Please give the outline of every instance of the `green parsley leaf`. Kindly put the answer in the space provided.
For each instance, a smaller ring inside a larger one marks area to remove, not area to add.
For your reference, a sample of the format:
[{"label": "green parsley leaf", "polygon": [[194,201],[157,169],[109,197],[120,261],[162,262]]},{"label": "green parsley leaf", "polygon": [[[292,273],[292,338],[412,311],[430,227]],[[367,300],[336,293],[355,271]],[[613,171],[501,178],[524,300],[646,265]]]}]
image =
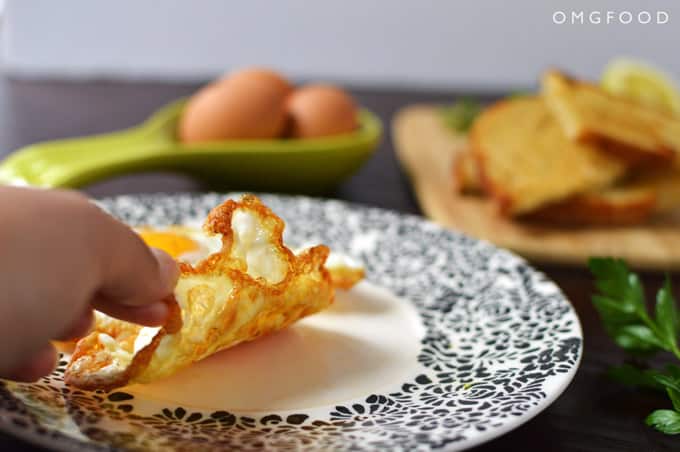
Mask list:
[{"label": "green parsley leaf", "polygon": [[680,433],[680,413],[672,410],[657,410],[653,412],[646,418],[645,423],[649,426],[651,426],[664,433],[669,434],[676,434]]},{"label": "green parsley leaf", "polygon": [[680,379],[675,377],[661,374],[657,374],[653,376],[654,380],[665,388],[670,399],[671,399],[673,406],[676,411],[680,411]]},{"label": "green parsley leaf", "polygon": [[482,107],[479,102],[470,98],[463,98],[451,106],[441,107],[440,113],[445,124],[450,128],[457,132],[462,133],[468,132],[477,116],[481,113]]},{"label": "green parsley leaf", "polygon": [[670,388],[667,388],[667,392],[672,402],[673,406],[676,411],[680,411],[680,392]]},{"label": "green parsley leaf", "polygon": [[600,293],[593,296],[592,300],[602,319],[606,330],[619,346],[631,352],[648,353],[667,348],[667,342],[658,337],[657,326],[649,317],[646,308],[644,297],[644,289],[637,275],[630,272],[623,260],[608,258],[590,258],[589,267],[596,279],[595,284]]},{"label": "green parsley leaf", "polygon": [[652,351],[664,348],[664,344],[655,334],[650,328],[644,325],[627,325],[620,328],[614,336],[614,339],[619,346],[625,349],[645,351]]},{"label": "green parsley leaf", "polygon": [[667,349],[677,352],[677,336],[678,330],[677,321],[677,309],[675,301],[672,294],[670,279],[666,277],[665,285],[659,291],[657,295],[657,301],[655,311],[655,321],[662,339],[665,343]]},{"label": "green parsley leaf", "polygon": [[[678,346],[678,333],[680,329],[678,309],[672,293],[670,279],[667,275],[664,285],[657,294],[653,320],[648,312],[644,297],[644,289],[638,276],[630,271],[622,260],[607,258],[590,258],[588,265],[595,278],[595,284],[599,292],[592,297],[593,303],[599,313],[607,332],[621,348],[630,352],[656,352],[664,350],[672,353],[676,358],[680,359],[680,350]],[[609,373],[612,377],[625,384],[656,389],[665,389],[672,403],[674,410],[656,410],[646,418],[646,424],[666,434],[680,434],[680,365],[670,364],[665,367],[665,373],[652,369],[639,369],[630,365],[626,365],[611,369]]]},{"label": "green parsley leaf", "polygon": [[626,304],[610,298],[598,295],[594,295],[592,298],[593,303],[598,311],[604,323],[605,328],[610,336],[614,337],[622,327],[639,322],[635,311],[635,307],[631,304]]},{"label": "green parsley leaf", "polygon": [[654,375],[654,379],[660,384],[666,388],[670,388],[680,392],[680,379],[674,378],[674,377],[661,374],[656,374],[658,375]]},{"label": "green parsley leaf", "polygon": [[625,263],[621,259],[603,258],[591,258],[589,261],[589,268],[596,278],[595,283],[598,290],[606,297],[618,305],[621,311],[628,313],[634,312],[646,315],[644,296],[644,289],[641,284],[637,275],[631,273]]},{"label": "green parsley leaf", "polygon": [[595,283],[599,291],[615,299],[624,300],[627,291],[628,279],[630,273],[624,261],[619,259],[594,257],[589,260],[588,265],[590,270],[596,278]]}]

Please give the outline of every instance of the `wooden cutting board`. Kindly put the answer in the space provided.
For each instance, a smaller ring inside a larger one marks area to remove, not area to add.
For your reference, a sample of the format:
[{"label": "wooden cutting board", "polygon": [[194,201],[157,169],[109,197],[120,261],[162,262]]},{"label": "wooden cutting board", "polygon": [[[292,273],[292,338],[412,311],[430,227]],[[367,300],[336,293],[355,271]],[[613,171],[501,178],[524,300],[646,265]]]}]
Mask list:
[{"label": "wooden cutting board", "polygon": [[479,197],[458,194],[453,188],[451,172],[452,160],[465,144],[465,136],[457,135],[444,125],[435,105],[414,105],[399,111],[392,123],[393,139],[399,160],[411,179],[415,193],[423,212],[435,222],[516,252],[535,262],[568,264],[584,266],[589,256],[614,256],[623,258],[632,266],[637,268],[667,270],[680,269],[680,214],[669,215],[640,226],[613,227],[563,228],[511,221],[499,216],[489,201]]}]

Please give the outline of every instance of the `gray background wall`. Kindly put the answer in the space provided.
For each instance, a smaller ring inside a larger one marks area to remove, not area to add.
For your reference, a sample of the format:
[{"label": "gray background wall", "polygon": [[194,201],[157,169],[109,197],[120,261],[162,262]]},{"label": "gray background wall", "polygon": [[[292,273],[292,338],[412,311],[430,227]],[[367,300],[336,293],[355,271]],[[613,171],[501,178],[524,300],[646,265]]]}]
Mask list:
[{"label": "gray background wall", "polygon": [[[250,64],[271,65],[298,79],[327,79],[363,85],[379,84],[480,89],[514,88],[532,85],[541,70],[556,64],[582,76],[596,77],[610,57],[625,55],[643,58],[680,76],[680,0],[639,1],[623,0],[594,1],[464,0],[347,0],[325,1],[301,0],[121,0],[111,1],[73,0],[7,0],[2,25],[3,69],[15,76],[183,79],[203,79],[215,76],[231,68]],[[670,17],[664,25],[620,24],[554,24],[553,13],[557,11],[666,11]]]}]

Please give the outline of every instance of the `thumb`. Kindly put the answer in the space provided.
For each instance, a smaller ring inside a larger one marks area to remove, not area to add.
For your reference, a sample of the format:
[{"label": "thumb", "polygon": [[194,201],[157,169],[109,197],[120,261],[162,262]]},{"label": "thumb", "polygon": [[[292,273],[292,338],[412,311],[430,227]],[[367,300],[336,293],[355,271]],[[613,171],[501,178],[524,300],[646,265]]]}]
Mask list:
[{"label": "thumb", "polygon": [[118,257],[108,268],[103,277],[101,285],[92,302],[94,308],[111,316],[135,323],[152,326],[162,324],[168,315],[168,308],[163,299],[172,293],[179,274],[178,263],[162,250],[147,247],[135,233],[128,229],[130,236],[125,245],[118,241],[119,248],[115,253]]}]

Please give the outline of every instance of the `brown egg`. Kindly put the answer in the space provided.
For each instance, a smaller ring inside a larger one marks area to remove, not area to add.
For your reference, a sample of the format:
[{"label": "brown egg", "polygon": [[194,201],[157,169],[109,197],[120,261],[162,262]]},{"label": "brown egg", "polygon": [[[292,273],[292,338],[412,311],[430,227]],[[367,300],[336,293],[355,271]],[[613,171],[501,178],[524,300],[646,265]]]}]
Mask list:
[{"label": "brown egg", "polygon": [[209,84],[192,96],[185,108],[179,123],[179,139],[184,142],[200,142],[233,139],[269,139],[281,136],[286,124],[286,112],[285,107],[286,99],[293,89],[290,83],[274,71],[258,68],[249,68],[234,72],[227,77]]},{"label": "brown egg", "polygon": [[287,106],[289,117],[289,136],[297,138],[309,138],[336,135],[350,132],[358,128],[358,112],[356,104],[353,98],[343,90],[335,86],[324,84],[314,84],[305,86],[293,92],[288,99]]}]

